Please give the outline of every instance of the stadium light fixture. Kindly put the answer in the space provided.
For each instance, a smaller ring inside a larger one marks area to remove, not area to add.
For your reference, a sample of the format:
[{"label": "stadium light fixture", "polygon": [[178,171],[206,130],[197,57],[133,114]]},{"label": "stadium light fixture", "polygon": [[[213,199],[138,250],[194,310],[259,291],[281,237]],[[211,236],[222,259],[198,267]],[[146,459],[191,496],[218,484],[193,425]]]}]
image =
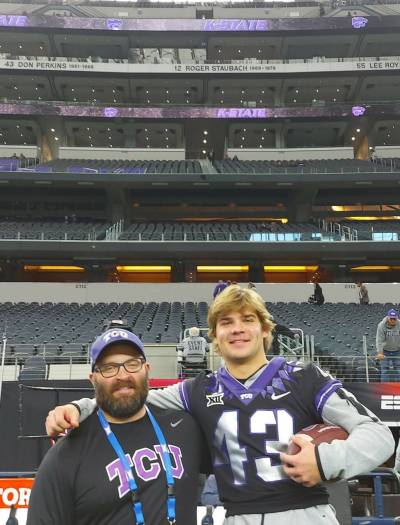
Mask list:
[{"label": "stadium light fixture", "polygon": [[147,273],[166,273],[171,272],[171,266],[169,265],[147,266],[148,265],[143,266],[137,265],[128,265],[126,266],[116,266],[116,271],[123,273],[142,273],[140,272]]},{"label": "stadium light fixture", "polygon": [[24,265],[24,271],[28,271],[49,272],[66,272],[64,271],[73,272],[84,272],[85,268],[77,266],[59,265],[61,266],[45,265]]},{"label": "stadium light fixture", "polygon": [[390,266],[382,265],[379,265],[375,266],[363,266],[353,267],[349,270],[352,272],[356,272],[360,271],[364,272],[373,271],[388,271],[392,269],[392,267]]},{"label": "stadium light fixture", "polygon": [[395,220],[399,218],[398,216],[379,216],[381,217],[373,216],[349,216],[351,217],[346,217],[346,220],[368,221],[372,221],[391,220]]},{"label": "stadium light fixture", "polygon": [[296,265],[292,265],[286,266],[287,265],[280,266],[282,265],[274,265],[272,266],[268,265],[264,265],[264,272],[314,272],[318,270],[319,266],[315,265],[310,266]]},{"label": "stadium light fixture", "polygon": [[237,265],[221,266],[217,266],[211,265],[209,266],[197,266],[196,268],[199,273],[222,272],[237,272],[244,273],[249,271],[249,266],[247,265]]}]

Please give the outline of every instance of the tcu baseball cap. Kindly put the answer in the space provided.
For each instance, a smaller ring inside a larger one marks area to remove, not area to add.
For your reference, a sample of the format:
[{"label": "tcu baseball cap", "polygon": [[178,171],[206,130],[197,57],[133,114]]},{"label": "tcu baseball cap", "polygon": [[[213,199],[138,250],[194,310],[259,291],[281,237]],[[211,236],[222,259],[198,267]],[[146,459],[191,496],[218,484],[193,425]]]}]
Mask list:
[{"label": "tcu baseball cap", "polygon": [[144,346],[139,337],[129,330],[121,328],[111,328],[96,338],[91,347],[90,354],[92,365],[92,370],[101,353],[112,344],[122,342],[134,346],[145,359]]},{"label": "tcu baseball cap", "polygon": [[398,319],[399,315],[398,317],[398,312],[394,309],[390,309],[387,313],[387,317],[389,318],[393,318]]}]

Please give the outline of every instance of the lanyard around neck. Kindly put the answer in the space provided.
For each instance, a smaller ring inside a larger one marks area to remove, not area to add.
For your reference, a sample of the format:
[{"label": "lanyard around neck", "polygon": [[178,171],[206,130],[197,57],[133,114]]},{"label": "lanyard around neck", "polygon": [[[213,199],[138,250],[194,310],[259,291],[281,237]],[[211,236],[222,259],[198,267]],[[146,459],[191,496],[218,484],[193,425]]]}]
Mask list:
[{"label": "lanyard around neck", "polygon": [[[118,440],[112,431],[110,426],[104,415],[103,411],[99,407],[97,414],[101,425],[106,435],[109,442],[116,453],[124,469],[129,486],[131,494],[132,505],[137,525],[144,525],[144,518],[142,504],[139,498],[138,487],[133,475],[132,470],[129,464],[126,456]],[[146,411],[154,430],[161,448],[163,457],[163,462],[166,476],[168,496],[167,499],[167,520],[170,525],[174,524],[176,520],[176,499],[174,489],[174,480],[172,472],[172,467],[169,450],[165,437],[159,425],[148,407],[146,406]]]}]

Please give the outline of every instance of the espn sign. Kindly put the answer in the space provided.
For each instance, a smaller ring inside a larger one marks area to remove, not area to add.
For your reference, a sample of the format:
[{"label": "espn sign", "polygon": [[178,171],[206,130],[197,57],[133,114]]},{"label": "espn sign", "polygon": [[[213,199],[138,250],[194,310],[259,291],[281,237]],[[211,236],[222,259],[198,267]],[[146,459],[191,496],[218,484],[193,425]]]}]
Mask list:
[{"label": "espn sign", "polygon": [[17,508],[28,508],[29,504],[29,499],[34,480],[33,478],[2,478],[0,481],[0,508],[3,509],[13,506]]},{"label": "espn sign", "polygon": [[399,410],[400,412],[400,395],[381,395],[381,409],[384,410]]}]

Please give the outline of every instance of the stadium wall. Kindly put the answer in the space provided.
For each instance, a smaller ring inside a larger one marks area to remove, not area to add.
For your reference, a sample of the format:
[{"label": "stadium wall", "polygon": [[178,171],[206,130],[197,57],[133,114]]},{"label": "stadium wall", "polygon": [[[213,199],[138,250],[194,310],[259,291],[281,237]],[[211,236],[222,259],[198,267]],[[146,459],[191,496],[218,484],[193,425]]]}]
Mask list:
[{"label": "stadium wall", "polygon": [[376,157],[387,158],[400,158],[400,146],[377,146],[373,149],[375,149],[375,155]]},{"label": "stadium wall", "polygon": [[240,160],[280,160],[284,161],[297,160],[318,160],[345,159],[354,159],[353,147],[332,147],[330,148],[297,148],[249,149],[230,148],[227,152],[230,158],[236,156]]},{"label": "stadium wall", "polygon": [[115,160],[185,160],[185,149],[177,148],[172,149],[160,148],[145,149],[135,148],[113,148],[111,152],[109,147],[107,148],[59,147],[59,159],[84,159],[105,160],[109,161],[110,159]]},{"label": "stadium wall", "polygon": [[[191,301],[195,302],[204,301],[211,303],[214,283],[64,283],[2,282],[0,286],[0,302],[63,302],[67,303],[132,302],[140,301],[145,302],[179,301],[184,302]],[[256,283],[257,290],[267,302],[305,302],[313,292],[313,285],[309,283]],[[340,302],[345,303],[358,302],[358,289],[355,284],[347,283],[321,283],[326,302]],[[367,285],[371,302],[398,304],[400,295],[400,283],[366,283]]]},{"label": "stadium wall", "polygon": [[22,154],[27,158],[36,158],[40,156],[40,150],[37,146],[11,145],[0,145],[0,157],[3,158],[12,157],[13,154],[19,155]]}]

